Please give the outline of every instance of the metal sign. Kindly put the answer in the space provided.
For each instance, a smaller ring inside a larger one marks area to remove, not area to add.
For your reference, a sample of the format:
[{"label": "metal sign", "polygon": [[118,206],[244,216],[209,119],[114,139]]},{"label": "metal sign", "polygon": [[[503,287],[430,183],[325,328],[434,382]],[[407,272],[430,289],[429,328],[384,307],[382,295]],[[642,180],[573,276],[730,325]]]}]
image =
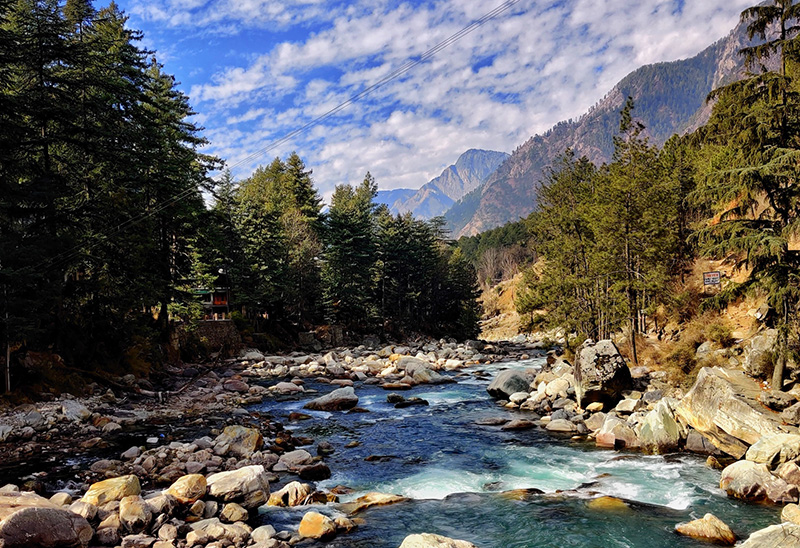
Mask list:
[{"label": "metal sign", "polygon": [[720,271],[714,271],[710,272],[703,272],[703,279],[704,285],[720,285],[721,275]]}]

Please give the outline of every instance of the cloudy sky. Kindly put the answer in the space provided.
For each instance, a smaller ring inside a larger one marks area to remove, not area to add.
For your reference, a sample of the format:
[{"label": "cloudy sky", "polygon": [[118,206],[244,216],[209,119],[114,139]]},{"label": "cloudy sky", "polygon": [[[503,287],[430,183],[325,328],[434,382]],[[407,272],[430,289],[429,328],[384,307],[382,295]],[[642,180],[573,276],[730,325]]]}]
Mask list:
[{"label": "cloudy sky", "polygon": [[118,4],[130,17],[130,26],[145,31],[145,46],[156,50],[167,71],[175,75],[191,98],[213,152],[235,166],[237,176],[245,176],[257,165],[296,150],[314,171],[315,182],[327,197],[337,183],[358,183],[369,169],[383,189],[421,186],[471,147],[511,152],[533,134],[542,132],[561,120],[580,116],[629,72],[644,64],[690,57],[731,31],[749,0],[520,0],[496,17],[395,80],[304,133],[253,158],[248,158],[377,82],[503,4],[503,0],[441,0],[400,2],[385,0],[118,0]]}]

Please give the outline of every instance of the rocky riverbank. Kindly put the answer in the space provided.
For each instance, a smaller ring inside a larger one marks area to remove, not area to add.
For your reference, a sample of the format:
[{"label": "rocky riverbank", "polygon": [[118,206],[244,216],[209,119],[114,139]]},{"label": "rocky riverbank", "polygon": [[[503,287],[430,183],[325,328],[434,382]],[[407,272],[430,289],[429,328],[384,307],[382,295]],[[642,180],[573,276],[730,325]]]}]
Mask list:
[{"label": "rocky riverbank", "polygon": [[[310,539],[326,541],[366,524],[359,515],[366,508],[405,501],[401,496],[373,492],[344,504],[337,504],[348,487],[317,488],[318,482],[332,476],[326,458],[337,450],[324,440],[294,435],[268,413],[270,401],[301,400],[310,412],[362,413],[357,387],[371,384],[386,390],[386,400],[397,409],[428,404],[423,398],[402,395],[413,386],[451,383],[459,379],[461,369],[544,354],[543,345],[518,338],[512,343],[485,344],[475,340],[462,344],[444,341],[376,347],[338,348],[325,353],[266,356],[254,350],[213,366],[176,368],[171,386],[155,387],[128,377],[117,381],[126,390],[97,389],[92,397],[79,399],[69,397],[15,408],[0,416],[1,451],[10,483],[0,490],[0,546],[112,546],[158,548],[286,547]],[[497,374],[487,390],[503,408],[517,411],[516,418],[483,418],[479,427],[518,431],[540,428],[554,435],[607,448],[659,453],[687,451],[709,455],[708,465],[723,468],[720,485],[730,496],[753,502],[785,505],[781,524],[753,534],[744,546],[783,546],[799,532],[800,436],[796,428],[799,405],[793,394],[766,392],[740,370],[702,369],[694,387],[684,395],[667,384],[659,373],[642,368],[630,369],[611,341],[587,342],[579,349],[574,365],[551,351],[544,367],[506,369]],[[710,513],[701,519],[675,525],[678,533],[725,545],[736,541],[732,530]],[[257,518],[260,506],[295,507],[335,504],[335,515],[309,509],[291,526],[277,529]],[[435,535],[410,535],[403,546],[472,546],[468,543]],[[592,508],[627,508],[626,501],[604,496],[592,502]],[[301,422],[309,417],[295,410],[287,419]],[[310,387],[331,386],[323,395]],[[482,376],[480,366],[468,375]]]},{"label": "rocky riverbank", "polygon": [[[353,382],[376,384],[392,392],[398,407],[423,404],[394,393],[416,385],[454,382],[443,374],[471,364],[526,358],[531,349],[515,344],[484,345],[476,340],[463,344],[442,341],[423,344],[344,348],[321,354],[265,356],[254,350],[205,370],[194,366],[174,370],[175,382],[161,390],[130,377],[117,380],[126,390],[99,389],[89,399],[67,397],[12,409],[0,416],[0,447],[6,476],[19,475],[0,491],[0,546],[108,546],[170,548],[243,546],[278,547],[294,544],[305,538],[326,539],[358,526],[357,513],[370,506],[394,503],[404,498],[374,493],[343,506],[343,515],[335,519],[308,511],[295,530],[276,531],[269,525],[253,527],[258,506],[294,506],[338,501],[336,490],[321,492],[310,483],[331,477],[323,458],[334,448],[309,438],[297,438],[269,417],[247,409],[268,399],[311,397],[314,392],[303,387],[308,378],[337,388],[307,403],[309,409],[360,412]],[[142,442],[121,450],[120,444],[135,437]],[[270,484],[283,486],[271,494]],[[289,419],[302,420],[302,413]]]},{"label": "rocky riverbank", "polygon": [[[703,368],[690,392],[680,399],[667,396],[672,387],[665,386],[659,375],[645,368],[630,369],[612,341],[586,342],[577,351],[574,365],[552,353],[544,369],[510,369],[498,375],[487,390],[502,406],[529,412],[524,419],[485,421],[503,429],[516,430],[540,427],[554,434],[590,441],[602,448],[631,450],[657,454],[685,451],[708,455],[707,465],[722,469],[720,486],[729,496],[754,503],[785,505],[780,524],[755,534],[742,546],[800,546],[800,508],[797,504],[800,493],[800,437],[800,406],[796,393],[767,391],[740,369]],[[733,545],[736,539],[729,527],[709,513],[704,518],[675,526],[678,533],[724,545]]]}]

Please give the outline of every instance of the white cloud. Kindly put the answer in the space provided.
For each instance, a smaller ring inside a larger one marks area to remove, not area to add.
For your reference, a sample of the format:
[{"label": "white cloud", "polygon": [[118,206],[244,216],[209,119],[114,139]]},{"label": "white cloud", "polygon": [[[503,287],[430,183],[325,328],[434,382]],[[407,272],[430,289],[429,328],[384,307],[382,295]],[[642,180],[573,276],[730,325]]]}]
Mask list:
[{"label": "white cloud", "polygon": [[[692,56],[726,34],[737,22],[739,12],[753,0],[687,0],[679,13],[676,0],[644,0],[638,3],[615,0],[572,0],[568,2],[524,0],[510,10],[341,113],[240,168],[241,173],[295,149],[312,169],[323,194],[329,195],[336,183],[358,182],[369,169],[383,188],[419,187],[472,147],[511,151],[533,134],[544,131],[560,120],[580,116],[625,75],[641,65]],[[345,4],[327,0],[166,0],[134,0],[129,11],[141,19],[206,33],[224,26],[228,34],[243,29],[261,29],[265,42],[250,60],[221,68],[189,92],[198,110],[207,114],[206,125],[213,150],[233,164],[314,119],[416,57],[496,6],[477,0],[444,0],[422,3],[359,0]],[[274,27],[292,30],[278,42],[268,41]],[[228,48],[223,37],[218,48]]]}]

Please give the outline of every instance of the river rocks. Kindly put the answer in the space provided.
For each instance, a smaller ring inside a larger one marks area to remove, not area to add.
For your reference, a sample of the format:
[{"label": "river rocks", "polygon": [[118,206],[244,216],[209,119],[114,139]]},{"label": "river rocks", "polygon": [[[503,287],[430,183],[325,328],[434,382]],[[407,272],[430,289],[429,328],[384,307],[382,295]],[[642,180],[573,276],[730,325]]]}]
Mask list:
[{"label": "river rocks", "polygon": [[783,479],[788,483],[800,486],[800,466],[795,462],[786,462],[778,467],[774,472],[774,474]]},{"label": "river rocks", "polygon": [[774,348],[777,340],[778,332],[774,329],[769,329],[753,337],[746,352],[743,366],[746,373],[751,376],[757,378],[767,378],[771,375],[774,368],[774,359],[775,361]]},{"label": "river rocks", "polygon": [[311,464],[314,460],[312,455],[308,452],[302,449],[298,449],[281,455],[278,462],[288,470],[295,470],[302,466]]},{"label": "river rocks", "polygon": [[689,522],[676,525],[676,532],[682,535],[715,544],[731,546],[735,544],[736,540],[736,536],[728,526],[713,514],[707,513],[703,518]]},{"label": "river rocks", "polygon": [[790,523],[777,524],[758,531],[752,534],[744,543],[740,544],[738,548],[797,548],[800,544],[800,526]]},{"label": "river rocks", "polygon": [[626,422],[613,415],[608,414],[602,426],[596,435],[596,445],[600,447],[613,448],[635,448],[639,446],[639,440],[635,433]]},{"label": "river rocks", "polygon": [[701,454],[710,455],[718,451],[716,447],[704,436],[695,430],[690,430],[686,437],[685,447],[686,451]]},{"label": "river rocks", "polygon": [[351,409],[357,405],[359,400],[352,387],[343,387],[321,397],[308,402],[304,407],[308,409],[324,411],[338,411]]},{"label": "river rocks", "polygon": [[643,450],[650,453],[661,454],[677,450],[681,439],[680,428],[674,417],[673,407],[669,400],[661,400],[655,406],[645,417],[639,431],[639,440]]},{"label": "river rocks", "polygon": [[213,474],[207,478],[207,482],[210,495],[223,501],[228,502],[234,501],[249,509],[259,506],[268,500],[269,491],[269,477],[262,465],[251,465],[237,470]]},{"label": "river rocks", "polygon": [[207,482],[205,476],[198,474],[191,474],[182,477],[175,481],[165,492],[165,494],[172,495],[182,504],[191,504],[203,498],[207,491]]},{"label": "river rocks", "polygon": [[617,402],[621,397],[623,391],[631,389],[633,383],[630,371],[614,343],[608,339],[596,343],[586,340],[577,352],[577,363],[574,369],[574,373],[576,384],[576,393],[579,405],[600,401],[605,402]]},{"label": "river rocks", "polygon": [[741,394],[747,389],[743,379],[735,378],[734,373],[720,368],[701,368],[695,384],[678,405],[676,412],[685,422],[708,438],[717,448],[737,458],[744,456],[749,445],[756,443],[762,436],[784,433],[786,427],[782,427],[777,415],[760,407],[756,409],[754,397],[749,399]]},{"label": "river rocks", "polygon": [[529,420],[523,419],[515,419],[502,426],[501,429],[504,430],[511,431],[526,430],[534,428],[536,425],[535,423]]},{"label": "river rocks", "polygon": [[120,522],[127,532],[134,534],[142,533],[152,520],[152,514],[149,508],[140,495],[124,497],[120,502],[119,509],[119,514]]},{"label": "river rocks", "polygon": [[280,394],[290,395],[304,392],[304,388],[296,384],[288,382],[281,382],[271,388],[275,391]]},{"label": "river rocks", "polygon": [[782,510],[781,515],[781,520],[784,522],[788,522],[792,523],[796,525],[800,525],[800,506],[794,503],[790,503],[785,506]]},{"label": "river rocks", "polygon": [[307,512],[303,517],[299,526],[298,532],[301,537],[323,540],[329,539],[336,535],[336,526],[333,520],[328,517],[316,512]]},{"label": "river rocks", "polygon": [[746,459],[753,462],[765,464],[772,468],[788,461],[794,460],[800,456],[800,435],[790,434],[777,434],[773,435],[766,435],[761,438],[746,451]]},{"label": "river rocks", "polygon": [[577,431],[577,426],[569,420],[563,419],[557,419],[551,421],[546,425],[545,429],[550,432],[557,433],[567,434],[571,434]]},{"label": "river rocks", "polygon": [[794,502],[798,501],[798,487],[787,483],[782,479],[772,475],[766,465],[745,460],[736,462],[725,468],[722,472],[720,483],[720,488],[724,490],[732,497],[753,502],[783,503]]},{"label": "river rocks", "polygon": [[406,537],[399,548],[478,548],[473,544],[466,541],[454,539],[434,534],[422,533],[424,534],[413,534]]},{"label": "river rocks", "polygon": [[220,521],[227,523],[233,523],[247,520],[249,516],[248,511],[238,504],[234,503],[227,503],[222,509],[220,513]]},{"label": "river rocks", "polygon": [[88,546],[93,536],[93,531],[89,523],[83,518],[66,510],[46,507],[25,507],[9,515],[0,521],[0,545],[4,548],[79,548]]},{"label": "river rocks", "polygon": [[781,413],[780,417],[785,423],[796,426],[800,424],[800,402],[797,403],[787,408]]},{"label": "river rocks", "polygon": [[93,484],[82,498],[81,501],[98,506],[102,506],[108,502],[119,501],[128,496],[135,496],[141,494],[141,487],[137,476],[133,475],[123,476],[109,479]]},{"label": "river rocks", "polygon": [[341,504],[342,511],[351,514],[359,512],[367,508],[375,506],[383,506],[402,502],[407,500],[404,496],[374,492],[370,492],[360,497],[349,503]]},{"label": "river rocks", "polygon": [[91,411],[83,404],[75,400],[64,400],[62,403],[61,410],[62,414],[70,421],[83,421],[87,419],[91,416]]},{"label": "river rocks", "polygon": [[263,446],[263,437],[257,429],[234,425],[225,428],[215,441],[216,445],[227,445],[228,449],[227,453],[240,457],[250,457]]},{"label": "river rocks", "polygon": [[625,513],[630,511],[630,506],[624,501],[618,498],[610,496],[600,496],[587,502],[587,507],[592,510],[607,512],[621,512]]},{"label": "river rocks", "polygon": [[268,501],[268,506],[293,507],[303,505],[307,503],[313,491],[311,485],[295,481],[288,484],[278,491],[271,494]]},{"label": "river rocks", "polygon": [[507,399],[514,393],[527,391],[531,382],[525,371],[517,369],[509,369],[499,372],[486,391],[495,399]]}]

